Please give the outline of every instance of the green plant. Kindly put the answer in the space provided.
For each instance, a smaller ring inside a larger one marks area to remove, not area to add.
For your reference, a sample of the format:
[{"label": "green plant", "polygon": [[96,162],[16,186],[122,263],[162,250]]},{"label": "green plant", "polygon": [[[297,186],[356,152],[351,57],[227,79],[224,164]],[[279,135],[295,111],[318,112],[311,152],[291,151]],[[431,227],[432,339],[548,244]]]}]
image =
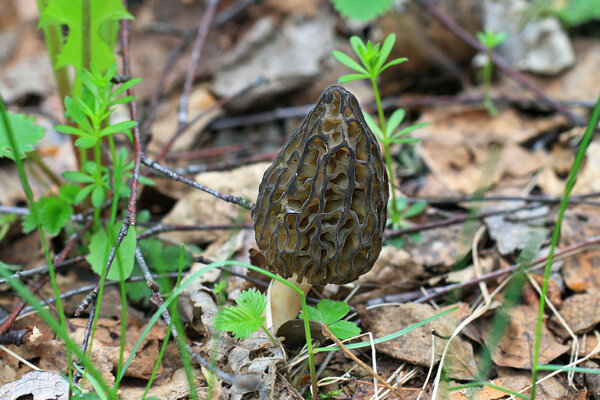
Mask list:
[{"label": "green plant", "polygon": [[[399,228],[404,229],[409,227],[407,219],[415,217],[424,212],[427,207],[427,203],[424,201],[418,201],[409,206],[407,198],[403,196],[397,198],[397,209],[400,214],[400,219],[396,224]],[[398,248],[402,248],[404,243],[404,238],[401,236],[388,239],[388,243],[393,245]],[[409,233],[408,236],[412,241],[417,242],[421,240],[421,236],[420,232]],[[387,206],[391,208],[391,205]]]},{"label": "green plant", "polygon": [[481,68],[480,73],[483,84],[483,96],[484,98],[483,103],[490,115],[494,116],[498,114],[498,110],[493,103],[490,96],[493,65],[491,54],[496,47],[506,40],[507,35],[505,31],[495,32],[487,30],[484,32],[477,32],[476,37],[486,48],[485,62]]},{"label": "green plant", "polygon": [[357,20],[366,21],[374,18],[388,10],[394,2],[393,0],[371,0],[367,1],[363,0],[331,0],[332,3],[337,11],[344,16]]},{"label": "green plant", "polygon": [[219,311],[214,321],[214,328],[223,331],[229,331],[234,333],[236,338],[241,339],[248,338],[251,334],[259,329],[262,329],[274,345],[277,345],[277,341],[265,327],[265,317],[263,316],[267,303],[266,296],[260,292],[250,289],[240,293],[236,300],[236,306],[227,307]]},{"label": "green plant", "polygon": [[392,226],[399,227],[402,220],[402,214],[398,207],[398,203],[394,187],[394,174],[390,146],[395,143],[404,144],[419,142],[417,138],[402,137],[413,131],[429,124],[421,123],[409,126],[403,129],[397,130],[406,115],[404,109],[396,109],[386,121],[381,101],[377,80],[381,73],[389,67],[406,62],[407,58],[396,58],[386,63],[395,41],[395,35],[391,34],[386,37],[382,45],[378,44],[373,45],[369,40],[366,44],[358,37],[353,35],[350,39],[350,44],[359,60],[360,64],[343,52],[333,50],[333,56],[340,62],[357,73],[346,74],[339,78],[339,83],[343,83],[363,79],[370,80],[375,98],[378,112],[379,124],[368,113],[364,113],[365,119],[371,130],[377,135],[383,146],[385,155],[386,167],[388,172],[392,196],[390,218]]},{"label": "green plant", "polygon": [[332,333],[339,339],[343,340],[360,335],[360,328],[353,322],[344,320],[340,320],[350,311],[350,306],[345,302],[334,301],[329,299],[323,299],[318,303],[317,308],[308,305],[308,317],[310,320],[320,322],[328,326]]}]

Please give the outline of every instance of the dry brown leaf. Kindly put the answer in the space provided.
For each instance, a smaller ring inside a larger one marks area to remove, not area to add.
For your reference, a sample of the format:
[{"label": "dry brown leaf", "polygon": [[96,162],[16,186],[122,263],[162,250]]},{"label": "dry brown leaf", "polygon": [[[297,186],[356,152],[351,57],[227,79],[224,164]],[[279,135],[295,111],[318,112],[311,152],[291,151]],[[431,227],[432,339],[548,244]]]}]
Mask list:
[{"label": "dry brown leaf", "polygon": [[21,400],[25,399],[38,400],[54,399],[57,400],[67,400],[69,397],[69,382],[64,377],[57,373],[48,371],[31,371],[17,380],[0,387],[0,398],[4,400]]},{"label": "dry brown leaf", "polygon": [[[499,382],[499,386],[516,391],[520,391],[531,385],[531,372],[500,367],[499,366],[498,371],[499,378],[496,380]],[[540,383],[536,395],[536,400],[549,400],[562,399],[565,394],[569,392],[569,389],[565,383],[563,378],[559,375],[547,379]],[[542,379],[551,372],[545,371],[541,371],[538,375],[538,379]],[[528,390],[523,393],[529,394],[531,390]]]},{"label": "dry brown leaf", "polygon": [[[567,324],[575,334],[579,334],[588,332],[600,322],[600,291],[596,289],[584,294],[576,294],[569,297],[564,301],[560,313]],[[558,336],[563,340],[569,338],[569,334],[557,318],[553,315],[548,322],[548,327]]]},{"label": "dry brown leaf", "polygon": [[[578,292],[584,291],[588,289],[600,287],[600,249],[596,248],[591,248],[565,259],[565,263],[562,269],[562,274],[566,285],[572,290]],[[587,238],[597,235],[600,230],[600,217],[597,207],[581,205],[574,207],[570,207],[566,212],[561,231],[560,245],[561,247],[573,245],[583,242]]]},{"label": "dry brown leaf", "polygon": [[[497,348],[492,350],[492,358],[495,364],[501,366],[524,369],[531,369],[535,337],[537,318],[537,307],[520,305],[511,309],[509,313],[510,321]],[[548,329],[545,324],[542,327],[539,364],[546,364],[568,351],[569,347],[560,343]],[[489,339],[486,336],[484,340],[487,344]]]}]

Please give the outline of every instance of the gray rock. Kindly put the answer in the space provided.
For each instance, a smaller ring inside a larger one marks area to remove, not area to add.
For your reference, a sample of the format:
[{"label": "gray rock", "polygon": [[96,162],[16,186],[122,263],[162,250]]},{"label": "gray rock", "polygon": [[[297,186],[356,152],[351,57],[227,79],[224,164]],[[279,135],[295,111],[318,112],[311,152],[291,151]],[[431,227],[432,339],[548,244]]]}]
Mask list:
[{"label": "gray rock", "polygon": [[326,13],[321,13],[315,18],[289,19],[284,22],[282,27],[278,28],[272,20],[265,18],[259,21],[255,25],[225,57],[226,62],[214,76],[213,89],[219,96],[229,96],[249,85],[259,77],[267,79],[268,83],[256,88],[229,105],[234,109],[243,109],[257,102],[267,101],[278,95],[290,91],[308,83],[320,73],[322,60],[330,55],[333,48],[335,19]]}]

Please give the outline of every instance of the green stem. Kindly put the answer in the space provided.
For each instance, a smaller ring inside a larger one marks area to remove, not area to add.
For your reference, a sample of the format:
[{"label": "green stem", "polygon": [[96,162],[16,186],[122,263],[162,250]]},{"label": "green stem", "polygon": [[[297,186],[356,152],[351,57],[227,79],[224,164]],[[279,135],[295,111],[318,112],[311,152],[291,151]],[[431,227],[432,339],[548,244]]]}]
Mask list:
[{"label": "green stem", "polygon": [[550,250],[548,256],[544,272],[544,278],[542,288],[542,293],[540,297],[536,331],[532,372],[532,379],[531,398],[535,399],[536,384],[538,372],[540,370],[539,359],[541,340],[541,334],[545,305],[545,301],[547,293],[549,278],[556,248],[558,243],[562,223],[568,204],[570,195],[575,184],[578,171],[585,157],[585,153],[594,135],[595,128],[600,120],[600,97],[599,97],[590,117],[587,127],[577,151],[576,156],[567,181],[564,194],[560,204],[559,211],[553,233]]},{"label": "green stem", "polygon": [[[28,201],[31,206],[34,202],[33,193],[26,175],[22,160],[19,156],[19,146],[11,126],[1,93],[0,96],[0,116],[11,147],[13,151],[14,160],[17,168],[22,186]],[[51,284],[56,300],[57,311],[60,319],[60,326],[66,333],[66,320],[58,286],[56,276],[45,233],[41,226],[38,223],[37,229],[43,248],[49,273]],[[72,376],[71,363],[71,352],[67,347],[67,355],[69,382]]]},{"label": "green stem", "polygon": [[278,346],[279,344],[277,341],[264,326],[265,325],[261,324],[260,327],[268,337],[273,344],[273,345]]},{"label": "green stem", "polygon": [[388,172],[390,185],[390,189],[392,197],[392,219],[395,223],[400,212],[397,208],[396,194],[394,187],[394,175],[390,151],[390,144],[386,129],[386,123],[379,92],[376,77],[372,77],[371,80],[372,85],[377,106],[380,123],[381,128],[384,140],[383,144],[384,148],[386,165]]}]

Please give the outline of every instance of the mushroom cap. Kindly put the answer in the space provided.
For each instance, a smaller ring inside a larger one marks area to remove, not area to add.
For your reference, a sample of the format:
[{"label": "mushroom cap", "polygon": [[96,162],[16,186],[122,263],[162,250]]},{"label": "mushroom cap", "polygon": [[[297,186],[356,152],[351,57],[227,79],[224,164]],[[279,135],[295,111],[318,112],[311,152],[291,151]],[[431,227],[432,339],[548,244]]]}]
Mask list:
[{"label": "mushroom cap", "polygon": [[316,105],[291,134],[287,143],[264,174],[259,190],[256,206],[252,213],[257,243],[266,260],[268,268],[286,278],[296,274],[298,282],[306,281],[316,285],[348,283],[370,270],[381,251],[383,232],[385,228],[389,193],[388,176],[376,137],[367,126],[358,102],[354,95],[340,86],[331,86],[322,93]]}]

